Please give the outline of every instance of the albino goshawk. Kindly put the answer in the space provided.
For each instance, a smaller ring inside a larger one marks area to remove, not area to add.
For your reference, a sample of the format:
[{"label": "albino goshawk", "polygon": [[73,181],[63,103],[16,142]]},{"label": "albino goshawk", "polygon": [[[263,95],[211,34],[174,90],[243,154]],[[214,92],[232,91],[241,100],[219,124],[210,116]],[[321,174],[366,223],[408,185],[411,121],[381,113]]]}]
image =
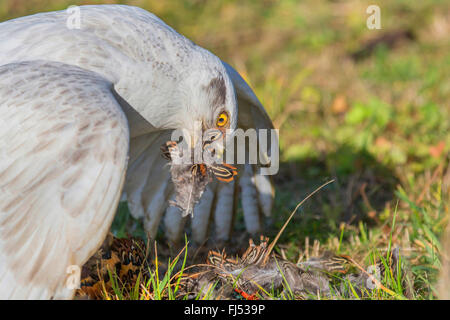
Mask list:
[{"label": "albino goshawk", "polygon": [[[137,7],[114,5],[80,6],[80,28],[68,28],[68,11],[42,13],[0,23],[0,299],[64,299],[73,297],[74,289],[66,285],[68,267],[83,265],[102,243],[110,227],[120,200],[126,197],[132,216],[143,219],[145,230],[154,238],[160,223],[169,241],[177,241],[183,234],[187,218],[183,218],[178,208],[168,205],[174,191],[167,162],[161,155],[160,146],[170,139],[170,133],[175,129],[193,130],[194,123],[200,121],[205,129],[217,128],[218,120],[228,128],[273,128],[270,119],[250,87],[231,66],[178,33],[154,15]],[[257,174],[255,165],[240,165],[238,178],[229,183],[214,182],[209,184],[195,210],[190,226],[192,241],[202,243],[208,236],[209,229],[213,230],[213,238],[221,241],[229,239],[236,203],[236,196],[240,193],[246,228],[250,234],[261,231],[262,217],[270,214],[273,198],[273,188],[269,177]]]}]

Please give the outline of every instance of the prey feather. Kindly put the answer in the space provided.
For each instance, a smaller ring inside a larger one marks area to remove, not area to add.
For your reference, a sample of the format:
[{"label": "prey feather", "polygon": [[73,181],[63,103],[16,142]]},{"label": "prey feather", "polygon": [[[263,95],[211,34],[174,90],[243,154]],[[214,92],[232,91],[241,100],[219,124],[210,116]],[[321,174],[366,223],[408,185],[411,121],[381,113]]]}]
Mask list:
[{"label": "prey feather", "polygon": [[[171,160],[170,165],[171,178],[175,188],[175,200],[168,201],[170,204],[179,208],[182,212],[183,217],[190,215],[193,217],[195,204],[198,203],[207,185],[211,180],[210,172],[205,168],[203,171],[200,164],[183,164],[181,160],[183,156],[182,149],[175,142],[169,141],[162,147],[164,155]],[[168,151],[164,151],[165,148]]]}]

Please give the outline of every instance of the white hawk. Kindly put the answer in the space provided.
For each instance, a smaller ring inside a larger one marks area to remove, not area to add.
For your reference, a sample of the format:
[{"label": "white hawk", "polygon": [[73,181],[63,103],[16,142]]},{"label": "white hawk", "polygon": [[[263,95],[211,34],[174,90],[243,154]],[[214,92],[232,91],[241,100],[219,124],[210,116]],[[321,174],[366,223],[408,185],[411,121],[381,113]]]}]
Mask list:
[{"label": "white hawk", "polygon": [[[160,145],[169,139],[172,130],[182,128],[193,131],[194,121],[201,121],[205,128],[214,128],[225,122],[227,128],[272,128],[272,123],[252,90],[233,68],[215,56],[178,33],[154,15],[140,8],[120,5],[80,6],[80,28],[67,27],[68,12],[64,11],[42,13],[0,23],[0,299],[72,298],[75,290],[65,285],[68,265],[82,266],[100,246],[110,227],[120,199],[125,193],[132,216],[144,219],[145,228],[153,238],[161,221],[168,239],[174,242],[182,235],[185,221],[178,208],[167,205],[174,191],[166,161],[160,155]],[[200,243],[208,236],[208,223],[212,215],[214,235],[217,240],[228,240],[236,204],[235,191],[239,187],[247,231],[254,233],[261,229],[261,213],[269,216],[273,199],[273,189],[269,178],[255,173],[254,166],[244,165],[241,169],[238,182],[209,184],[200,202],[195,208],[191,227],[193,240]]]}]

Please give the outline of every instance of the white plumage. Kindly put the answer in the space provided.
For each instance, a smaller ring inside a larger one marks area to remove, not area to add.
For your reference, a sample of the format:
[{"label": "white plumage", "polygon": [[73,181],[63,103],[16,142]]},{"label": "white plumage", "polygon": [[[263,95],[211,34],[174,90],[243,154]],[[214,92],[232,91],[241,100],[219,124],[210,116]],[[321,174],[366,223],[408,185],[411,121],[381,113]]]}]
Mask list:
[{"label": "white plumage", "polygon": [[[225,111],[230,115],[229,128],[271,128],[272,124],[254,93],[234,69],[215,56],[179,34],[151,13],[136,7],[113,5],[81,6],[81,29],[68,29],[66,23],[68,16],[65,11],[38,14],[0,23],[0,298],[72,298],[74,291],[65,286],[67,266],[82,266],[101,244],[110,226],[122,193],[126,194],[132,216],[144,219],[144,227],[154,237],[160,222],[164,222],[166,235],[170,241],[177,241],[182,234],[185,222],[176,207],[168,207],[168,200],[174,195],[166,162],[160,155],[159,146],[170,139],[171,130],[181,128],[193,130],[195,121],[201,121],[206,128],[213,128],[218,112]],[[194,211],[191,234],[196,242],[202,242],[208,235],[208,223],[213,213],[216,240],[227,240],[230,234],[232,218],[236,200],[234,189],[239,183],[242,189],[243,209],[248,232],[261,230],[260,212],[270,215],[273,193],[268,177],[255,175],[252,166],[245,166],[240,174],[244,178],[238,183],[223,184],[211,183]]]}]

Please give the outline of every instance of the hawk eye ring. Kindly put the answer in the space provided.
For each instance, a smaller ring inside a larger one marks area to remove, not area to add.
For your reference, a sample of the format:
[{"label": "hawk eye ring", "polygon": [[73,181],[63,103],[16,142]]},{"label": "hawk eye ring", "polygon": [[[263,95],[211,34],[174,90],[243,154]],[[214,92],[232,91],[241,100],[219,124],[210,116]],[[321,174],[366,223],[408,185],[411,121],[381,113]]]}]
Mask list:
[{"label": "hawk eye ring", "polygon": [[217,127],[223,127],[227,125],[228,123],[228,119],[229,117],[227,112],[223,111],[222,111],[217,118],[217,119],[216,123]]}]

